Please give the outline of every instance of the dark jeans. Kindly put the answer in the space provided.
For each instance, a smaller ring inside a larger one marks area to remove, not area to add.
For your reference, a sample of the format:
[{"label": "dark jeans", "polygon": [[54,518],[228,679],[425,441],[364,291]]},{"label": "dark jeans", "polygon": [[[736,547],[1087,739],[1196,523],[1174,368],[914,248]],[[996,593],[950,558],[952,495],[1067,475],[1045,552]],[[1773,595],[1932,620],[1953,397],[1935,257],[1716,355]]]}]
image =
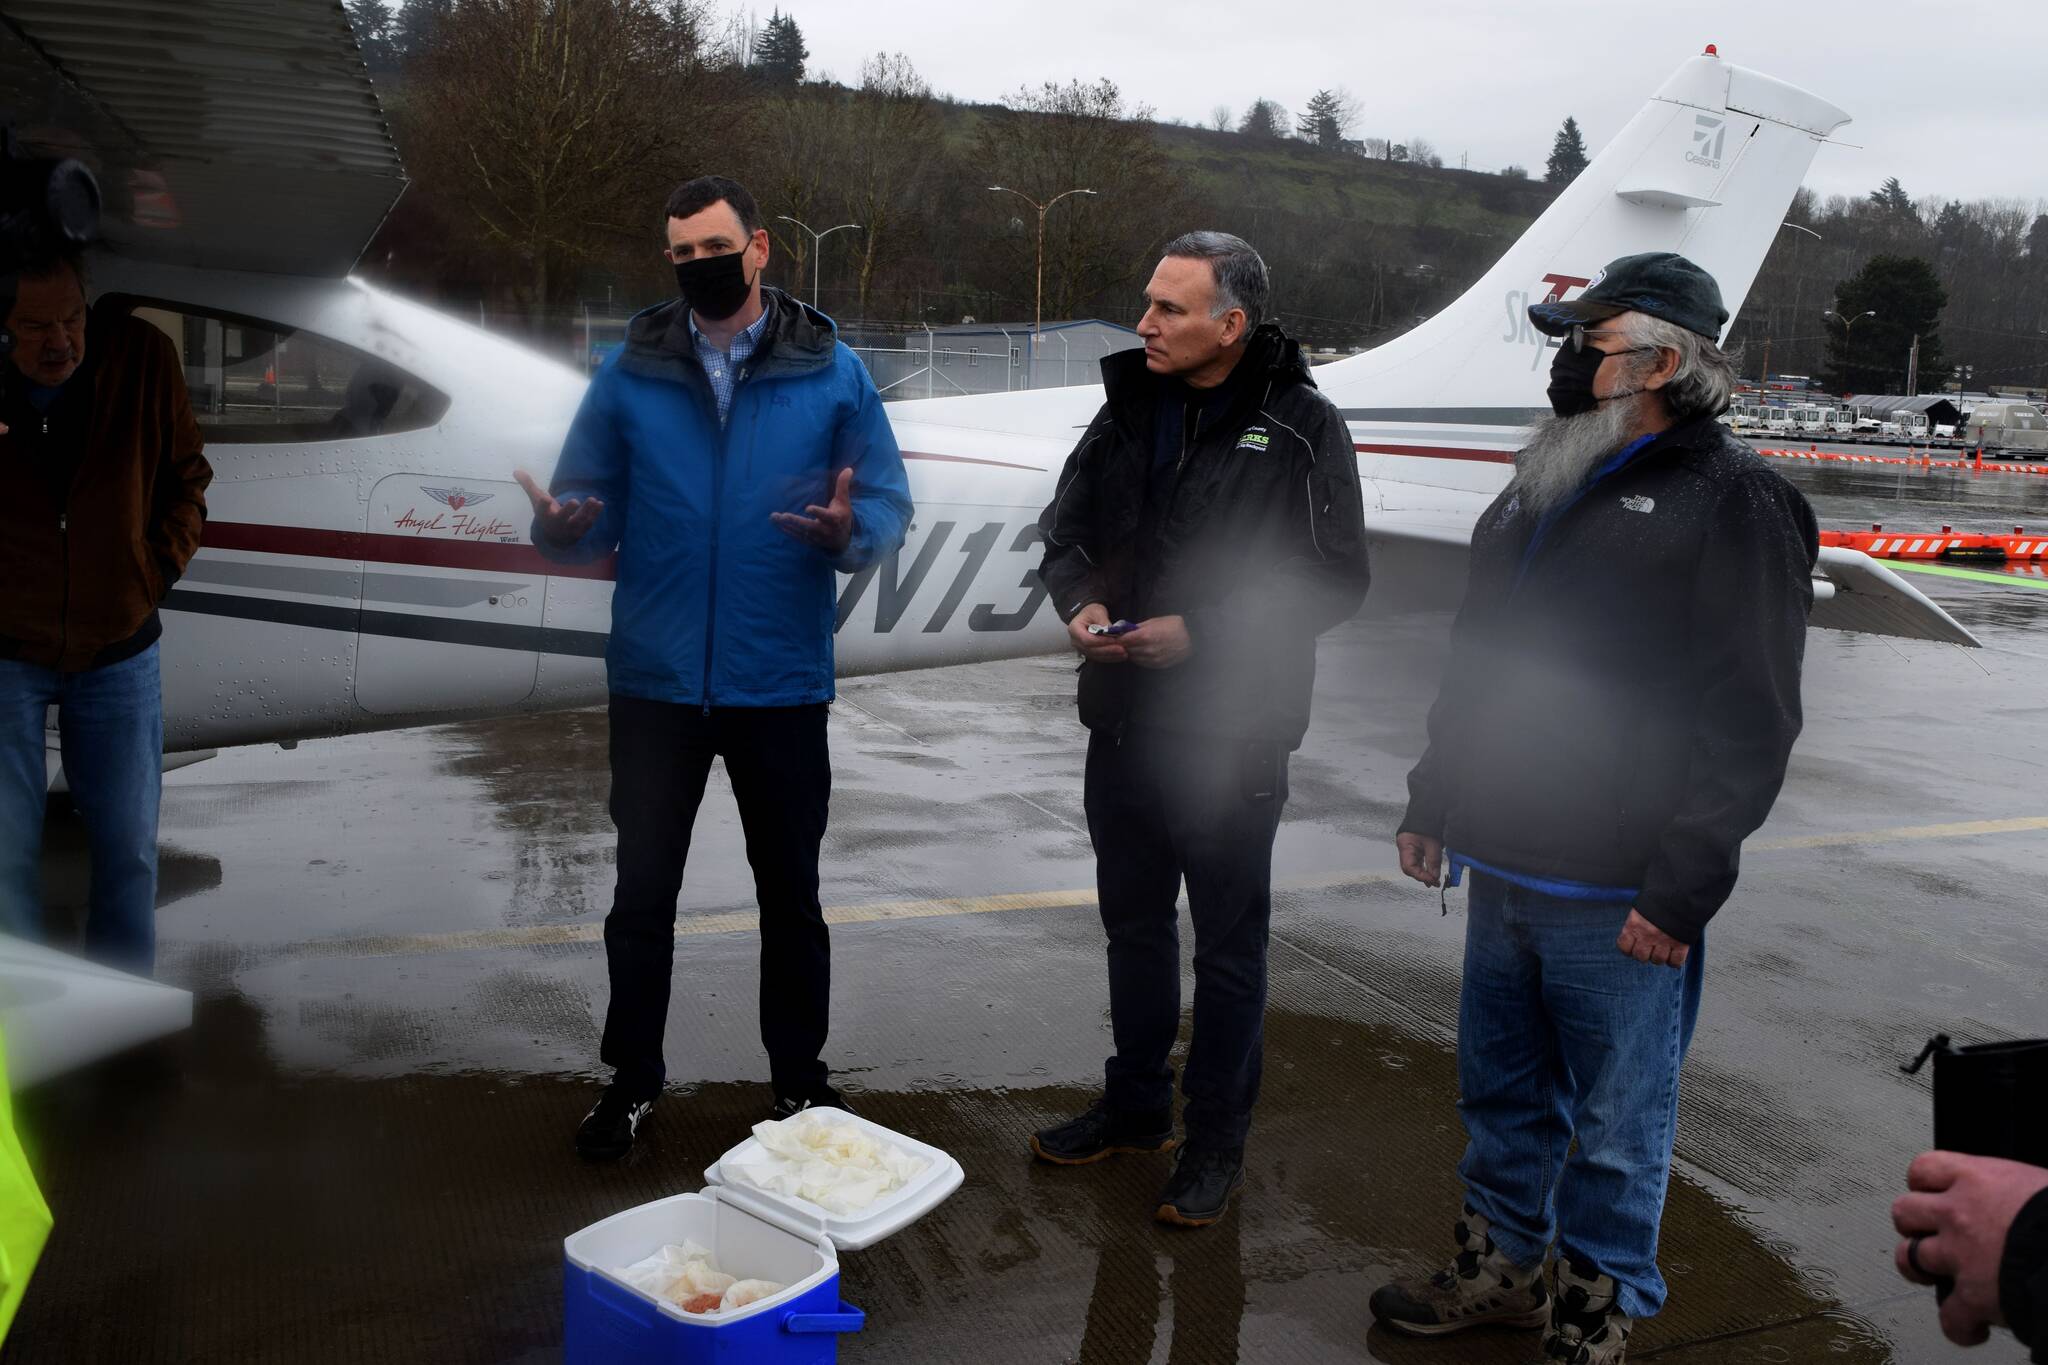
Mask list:
[{"label": "dark jeans", "polygon": [[819,1058],[829,1029],[830,945],[818,898],[818,853],[827,822],[830,782],[826,705],[713,709],[613,695],[610,700],[611,815],[619,833],[616,895],[604,929],[611,995],[600,1052],[620,1083],[649,1094],[664,1081],[663,1042],[672,975],[675,917],[691,833],[713,758],[723,758],[741,818],[761,916],[760,1024],[777,1094],[807,1095],[825,1082],[827,1071]]},{"label": "dark jeans", "polygon": [[[1286,794],[1286,755],[1272,746],[1250,751],[1242,743],[1131,728],[1122,735],[1091,733],[1086,769],[1085,806],[1096,859],[1100,909],[1107,937],[1114,1056],[1106,1062],[1106,1103],[1116,1110],[1170,1110],[1174,1077],[1168,1058],[1180,1025],[1180,975],[1177,898],[1184,878],[1196,940],[1193,1033],[1183,1078],[1185,1128],[1191,1143],[1221,1146],[1242,1145],[1260,1086],[1267,973],[1271,852]],[[1251,795],[1247,780],[1262,762],[1273,777],[1263,798]]]}]

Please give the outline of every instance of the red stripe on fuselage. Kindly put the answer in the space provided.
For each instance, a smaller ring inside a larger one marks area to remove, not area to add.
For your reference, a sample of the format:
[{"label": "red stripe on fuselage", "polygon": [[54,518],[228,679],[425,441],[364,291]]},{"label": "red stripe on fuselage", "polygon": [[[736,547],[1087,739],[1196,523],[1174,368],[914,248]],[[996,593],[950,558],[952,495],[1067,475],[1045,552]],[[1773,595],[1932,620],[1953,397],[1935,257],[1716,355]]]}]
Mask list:
[{"label": "red stripe on fuselage", "polygon": [[213,521],[206,522],[201,543],[206,548],[447,568],[484,572],[611,580],[616,573],[613,556],[588,564],[562,564],[546,559],[530,545],[456,540]]},{"label": "red stripe on fuselage", "polygon": [[1043,467],[970,457],[923,452],[902,451],[902,458],[906,460],[918,460],[976,465],[1039,472],[1047,472]]},{"label": "red stripe on fuselage", "polygon": [[1479,448],[1372,443],[1355,443],[1356,450],[1365,453],[1384,453],[1404,456],[1510,464],[1514,462],[1514,452]]}]

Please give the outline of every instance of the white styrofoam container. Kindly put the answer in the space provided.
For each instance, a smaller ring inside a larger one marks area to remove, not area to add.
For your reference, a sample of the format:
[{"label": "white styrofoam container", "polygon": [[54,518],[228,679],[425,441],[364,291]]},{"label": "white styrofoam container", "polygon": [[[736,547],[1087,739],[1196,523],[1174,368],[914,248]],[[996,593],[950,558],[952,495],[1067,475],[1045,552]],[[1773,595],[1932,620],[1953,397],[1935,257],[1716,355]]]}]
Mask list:
[{"label": "white styrofoam container", "polygon": [[807,1237],[820,1232],[840,1250],[860,1250],[896,1233],[934,1208],[964,1183],[964,1170],[956,1159],[942,1150],[854,1115],[833,1110],[814,1111],[832,1115],[834,1122],[852,1125],[926,1163],[924,1170],[906,1184],[855,1214],[833,1214],[810,1201],[760,1190],[725,1174],[728,1163],[752,1158],[762,1147],[752,1135],[731,1149],[704,1172],[707,1185],[719,1187],[724,1198],[798,1234]]}]

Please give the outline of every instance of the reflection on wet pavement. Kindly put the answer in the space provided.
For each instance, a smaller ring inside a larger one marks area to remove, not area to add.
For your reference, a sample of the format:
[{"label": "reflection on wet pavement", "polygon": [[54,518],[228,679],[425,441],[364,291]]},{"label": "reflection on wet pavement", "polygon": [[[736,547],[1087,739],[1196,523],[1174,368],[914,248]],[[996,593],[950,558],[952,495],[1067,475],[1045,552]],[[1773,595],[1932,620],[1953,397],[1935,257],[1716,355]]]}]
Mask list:
[{"label": "reflection on wet pavement", "polygon": [[[567,1137],[590,1100],[605,984],[598,928],[613,876],[602,712],[584,712],[230,752],[168,780],[161,920],[164,973],[202,996],[191,1036],[24,1096],[19,1109],[59,1223],[4,1359],[8,1361],[542,1361],[559,1359],[561,1237],[620,1208],[697,1186],[765,1104],[751,888],[729,792],[716,776],[692,842],[668,1043],[673,1084],[635,1158],[613,1169],[577,1163]],[[1068,664],[1044,660],[849,681],[832,721],[837,778],[824,898],[837,908],[833,1063],[866,1115],[953,1151],[969,1181],[943,1208],[894,1238],[845,1258],[844,1293],[870,1313],[843,1359],[897,1362],[1525,1362],[1532,1339],[1509,1333],[1419,1343],[1368,1329],[1371,1288],[1444,1258],[1459,1195],[1452,1039],[1463,914],[1392,878],[1388,840],[1442,661],[1441,615],[1347,626],[1325,644],[1316,715],[1280,840],[1266,1078],[1242,1201],[1221,1227],[1191,1234],[1149,1222],[1167,1158],[1053,1170],[1027,1159],[1023,1135],[1088,1103],[1109,1043]],[[1808,646],[1807,729],[1777,812],[1746,855],[1742,888],[1715,927],[1706,1004],[1685,1079],[1679,1162],[1664,1232],[1671,1307],[1637,1332],[1631,1358],[1707,1363],[2019,1361],[2009,1340],[1963,1356],[1939,1341],[1929,1297],[1892,1276],[1885,1208],[1928,1127],[1927,1083],[1894,1070],[1937,1028],[1968,1038],[2048,1034],[2038,888],[2048,873],[2047,808],[2014,779],[2048,755],[2048,709],[2036,699],[2048,594],[2033,587],[1915,580],[1986,638],[1982,652],[1816,632]],[[1953,505],[1897,498],[1856,472],[1795,466],[1828,523],[1964,519]],[[56,820],[47,861],[59,934],[83,906],[83,832]],[[1955,494],[1988,519],[2048,514],[2048,480],[2006,479],[1997,493]]]}]

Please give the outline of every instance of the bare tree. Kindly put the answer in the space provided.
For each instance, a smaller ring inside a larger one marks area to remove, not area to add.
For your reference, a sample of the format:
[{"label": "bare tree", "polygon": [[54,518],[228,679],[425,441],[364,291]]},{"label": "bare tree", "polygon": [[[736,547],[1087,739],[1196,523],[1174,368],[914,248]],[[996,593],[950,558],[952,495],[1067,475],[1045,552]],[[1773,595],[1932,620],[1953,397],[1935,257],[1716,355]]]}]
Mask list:
[{"label": "bare tree", "polygon": [[766,226],[786,259],[798,294],[811,276],[812,237],[779,220],[784,213],[819,230],[832,225],[820,220],[837,209],[840,168],[852,151],[846,119],[846,97],[837,88],[802,86],[758,100],[753,108],[758,122],[759,146],[753,165],[751,189],[762,206]]},{"label": "bare tree", "polygon": [[506,253],[524,279],[516,288],[537,320],[573,286],[573,268],[634,234],[641,240],[682,155],[690,119],[702,14],[684,5],[661,10],[633,0],[467,0],[439,29],[436,42],[421,57],[408,102],[409,160],[415,173],[458,203],[484,247]]},{"label": "bare tree", "polygon": [[[1053,207],[1046,218],[1044,237],[1045,315],[1066,318],[1113,287],[1127,286],[1153,263],[1145,259],[1179,217],[1183,191],[1152,131],[1150,110],[1127,105],[1116,84],[1105,79],[1090,84],[1078,81],[1021,89],[979,127],[975,165],[995,184],[1010,186],[1042,205],[1070,189],[1093,189],[1097,197],[1074,196]],[[1008,263],[1028,285],[1035,262],[1037,215],[1011,195],[986,194],[986,213],[1016,222],[1020,230],[996,235]]]},{"label": "bare tree", "polygon": [[942,149],[942,133],[931,89],[904,54],[878,54],[863,63],[860,87],[854,92],[847,122],[850,138],[841,170],[849,218],[861,224],[858,287],[859,314],[866,318],[876,274],[923,215],[923,199]]},{"label": "bare tree", "polygon": [[1418,135],[1412,136],[1407,145],[1409,160],[1415,164],[1441,168],[1442,161],[1432,143]]},{"label": "bare tree", "polygon": [[1215,131],[1222,132],[1230,131],[1234,120],[1232,111],[1227,105],[1218,104],[1212,108],[1208,126]]}]

